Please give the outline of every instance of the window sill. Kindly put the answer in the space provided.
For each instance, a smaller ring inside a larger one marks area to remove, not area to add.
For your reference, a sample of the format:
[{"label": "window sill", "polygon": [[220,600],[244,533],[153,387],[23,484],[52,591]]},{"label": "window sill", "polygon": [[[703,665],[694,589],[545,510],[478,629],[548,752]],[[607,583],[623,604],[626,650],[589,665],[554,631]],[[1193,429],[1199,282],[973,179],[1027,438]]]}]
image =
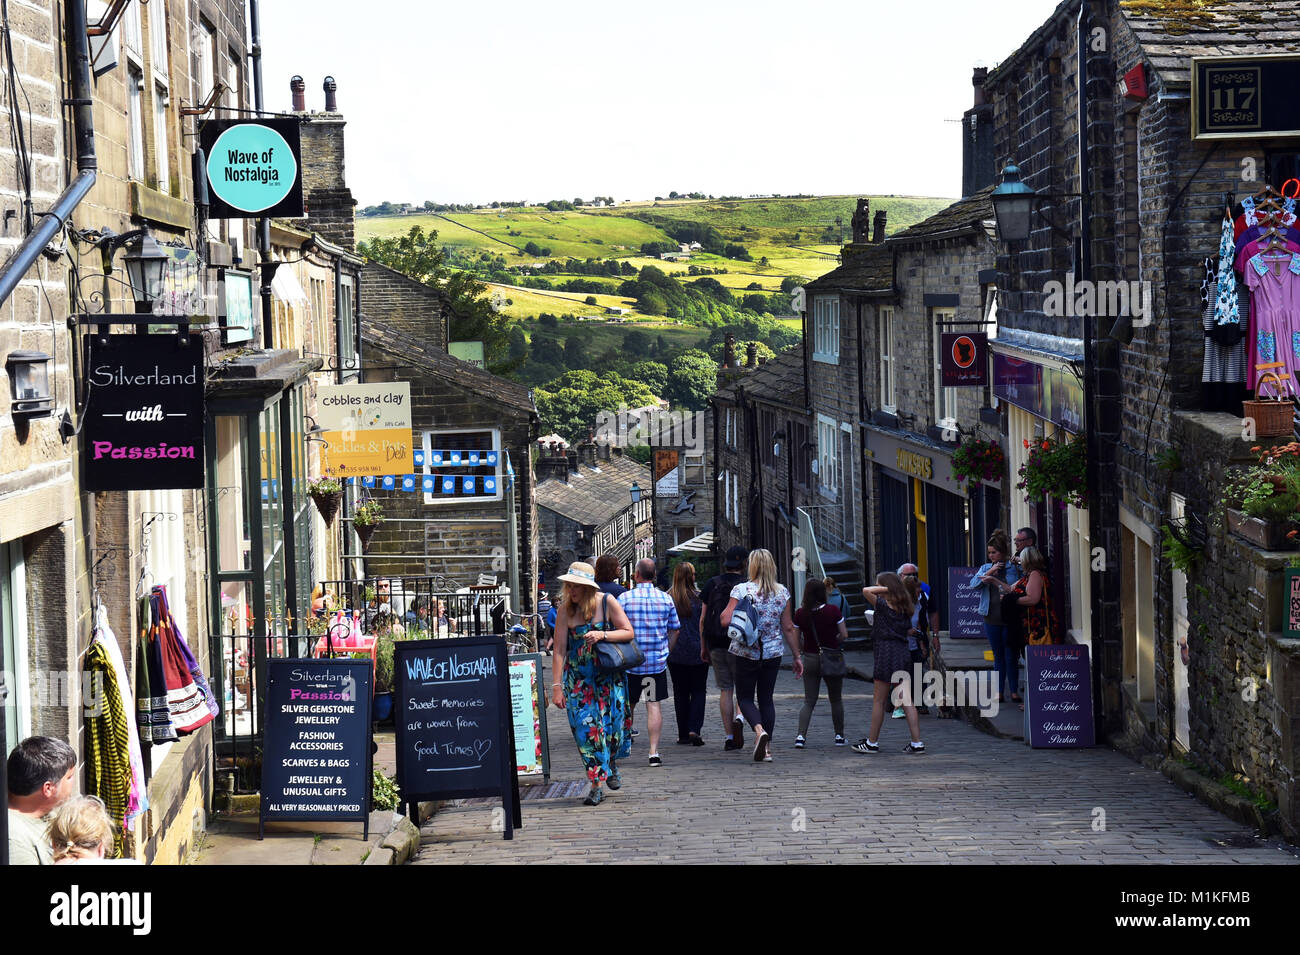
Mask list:
[{"label": "window sill", "polygon": [[138,180],[130,180],[130,196],[132,216],[179,229],[188,229],[192,227],[193,206],[183,201],[153,188]]},{"label": "window sill", "polygon": [[812,356],[812,360],[817,362],[835,365],[839,365],[839,358],[838,354],[834,354],[817,352],[813,352]]}]

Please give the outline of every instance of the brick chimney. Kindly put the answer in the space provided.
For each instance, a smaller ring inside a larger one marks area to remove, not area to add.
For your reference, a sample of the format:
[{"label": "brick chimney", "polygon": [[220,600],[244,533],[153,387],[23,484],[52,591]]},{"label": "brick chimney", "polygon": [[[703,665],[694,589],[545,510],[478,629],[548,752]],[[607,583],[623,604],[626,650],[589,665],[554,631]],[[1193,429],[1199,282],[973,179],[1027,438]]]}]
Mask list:
[{"label": "brick chimney", "polygon": [[[299,113],[304,197],[307,211],[304,227],[317,232],[330,242],[349,250],[355,250],[355,201],[346,183],[344,155],[344,133],[346,122],[338,111],[334,91],[337,85],[331,76],[326,83],[326,111]],[[294,108],[298,111],[299,95],[295,89]]]},{"label": "brick chimney", "polygon": [[983,86],[988,74],[987,68],[978,67],[973,69],[974,106],[963,115],[962,125],[962,196],[967,197],[996,182],[993,136],[993,105],[988,102]]},{"label": "brick chimney", "polygon": [[609,462],[611,459],[611,447],[609,442],[602,442],[597,445],[597,452],[598,460],[604,462]]},{"label": "brick chimney", "polygon": [[569,473],[575,475],[579,473],[578,462],[579,459],[577,450],[570,449],[566,452],[565,459],[567,462],[567,469]]},{"label": "brick chimney", "polygon": [[737,360],[735,352],[735,336],[731,333],[726,333],[724,340],[724,346],[723,367],[730,369],[737,367]]},{"label": "brick chimney", "polygon": [[875,244],[883,243],[885,239],[887,216],[887,210],[882,209],[875,212],[873,221],[871,242]]},{"label": "brick chimney", "polygon": [[869,241],[868,233],[870,217],[870,211],[869,198],[859,198],[851,220],[851,231],[852,235],[851,242],[855,244],[865,243]]},{"label": "brick chimney", "polygon": [[746,358],[745,367],[754,368],[758,366],[757,355],[757,344],[754,342],[749,342],[746,347]]},{"label": "brick chimney", "polygon": [[597,465],[597,447],[594,440],[594,435],[589,428],[587,440],[581,443],[577,446],[577,460],[586,467],[594,469]]}]

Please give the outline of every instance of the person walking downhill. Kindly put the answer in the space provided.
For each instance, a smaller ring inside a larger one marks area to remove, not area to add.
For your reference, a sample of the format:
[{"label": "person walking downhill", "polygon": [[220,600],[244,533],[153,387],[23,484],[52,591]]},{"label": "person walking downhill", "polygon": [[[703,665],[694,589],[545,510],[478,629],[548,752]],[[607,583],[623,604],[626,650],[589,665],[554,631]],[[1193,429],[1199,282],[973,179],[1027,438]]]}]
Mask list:
[{"label": "person walking downhill", "polygon": [[734,587],[720,621],[725,626],[730,626],[740,601],[748,600],[754,609],[753,624],[757,639],[749,646],[738,635],[731,640],[729,652],[734,659],[737,697],[740,708],[756,734],[753,761],[771,762],[770,742],[775,723],[774,689],[780,670],[784,639],[793,654],[793,670],[796,677],[803,677],[802,654],[798,647],[797,632],[792,620],[789,591],[776,581],[776,566],[772,555],[767,549],[756,549],[749,554],[748,580]]},{"label": "person walking downhill", "polygon": [[724,751],[742,750],[744,744],[743,719],[736,709],[734,699],[734,659],[729,652],[730,639],[727,635],[727,628],[721,621],[721,616],[728,604],[732,589],[745,580],[741,572],[747,559],[747,553],[742,547],[732,546],[725,554],[723,573],[710,579],[704,586],[701,595],[700,631],[702,636],[701,660],[712,664],[715,682],[719,691],[720,712],[725,736]]},{"label": "person walking downhill", "polygon": [[[1023,702],[1019,692],[1019,662],[1012,654],[1008,639],[1008,631],[1002,616],[1000,584],[1005,583],[1014,585],[1019,578],[1019,568],[1009,561],[1010,545],[1005,531],[998,529],[988,539],[986,547],[986,562],[976,571],[969,584],[970,589],[978,589],[980,596],[979,610],[986,635],[993,653],[995,674],[997,679],[997,699],[1000,704],[1008,699],[1023,710]],[[1008,697],[1003,697],[1004,687]]]},{"label": "person walking downhill", "polygon": [[644,664],[627,671],[628,697],[628,724],[630,732],[635,705],[645,696],[650,750],[647,763],[652,767],[662,766],[659,744],[662,728],[661,701],[668,698],[667,665],[670,641],[674,641],[681,626],[673,599],[655,586],[656,562],[646,557],[636,563],[634,587],[617,598],[631,623],[637,643],[646,659]]},{"label": "person walking downhill", "polygon": [[[880,573],[877,578],[877,584],[863,589],[864,596],[875,611],[873,635],[873,699],[870,735],[852,746],[855,752],[869,754],[879,752],[879,733],[885,718],[886,701],[894,674],[900,671],[908,673],[910,665],[907,637],[914,608],[911,598],[901,576],[893,573]],[[903,749],[908,754],[922,754],[926,751],[919,732],[919,719],[912,698],[916,694],[909,677],[903,682],[906,690],[903,706],[912,742]]]},{"label": "person walking downhill", "polygon": [[793,622],[802,635],[804,703],[799,716],[799,728],[794,744],[796,748],[804,748],[812,712],[818,700],[821,683],[825,680],[835,733],[834,742],[837,747],[846,745],[844,734],[844,709],[841,696],[845,670],[842,641],[847,639],[846,624],[839,608],[828,602],[825,583],[812,578],[806,584],[801,607],[793,614]]},{"label": "person walking downhill", "polygon": [[690,562],[681,562],[675,567],[670,595],[676,608],[681,627],[674,640],[670,638],[668,664],[678,731],[678,744],[700,746],[705,745],[701,735],[705,712],[708,665],[703,658],[699,624],[702,605],[695,587],[695,568]]},{"label": "person walking downhill", "polygon": [[594,570],[588,563],[571,563],[567,573],[557,578],[564,583],[557,607],[552,674],[552,702],[558,709],[564,707],[592,788],[583,803],[594,806],[603,800],[602,782],[614,791],[622,786],[617,761],[630,753],[629,718],[626,702],[626,684],[622,673],[599,667],[594,646],[600,641],[627,642],[635,638],[622,606],[597,590]]}]

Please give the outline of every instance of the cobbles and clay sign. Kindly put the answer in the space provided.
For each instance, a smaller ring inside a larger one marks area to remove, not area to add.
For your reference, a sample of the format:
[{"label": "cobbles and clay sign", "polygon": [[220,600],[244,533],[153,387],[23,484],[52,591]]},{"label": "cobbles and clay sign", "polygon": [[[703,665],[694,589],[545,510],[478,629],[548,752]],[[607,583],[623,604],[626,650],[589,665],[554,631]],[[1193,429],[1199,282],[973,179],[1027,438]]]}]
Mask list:
[{"label": "cobbles and clay sign", "polygon": [[324,430],[322,437],[327,443],[321,450],[321,466],[323,471],[340,477],[409,474],[413,472],[410,387],[409,382],[391,382],[379,384],[345,385],[322,385],[318,390],[317,424]]}]

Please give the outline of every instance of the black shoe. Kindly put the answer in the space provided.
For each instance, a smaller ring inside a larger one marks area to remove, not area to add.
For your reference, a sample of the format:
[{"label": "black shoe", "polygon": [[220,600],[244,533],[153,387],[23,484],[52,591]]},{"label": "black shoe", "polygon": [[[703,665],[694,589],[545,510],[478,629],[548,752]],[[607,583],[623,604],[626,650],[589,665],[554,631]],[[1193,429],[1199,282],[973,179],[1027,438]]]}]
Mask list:
[{"label": "black shoe", "polygon": [[615,772],[606,778],[606,787],[613,791],[619,790],[621,787],[621,777],[619,773]]},{"label": "black shoe", "polygon": [[682,737],[677,740],[677,745],[691,745],[691,739],[686,737]]},{"label": "black shoe", "polygon": [[743,721],[740,717],[736,717],[733,722],[733,736],[738,748],[743,747],[744,743],[744,725]]},{"label": "black shoe", "polygon": [[768,733],[762,732],[757,738],[754,750],[753,760],[757,762],[764,761],[767,755],[767,751],[770,738]]},{"label": "black shoe", "polygon": [[743,748],[743,744],[737,741],[734,739],[727,739],[724,744],[724,751],[731,751],[738,750]]},{"label": "black shoe", "polygon": [[904,753],[916,755],[923,754],[925,753],[925,747],[923,743],[915,745],[909,742],[903,749]]},{"label": "black shoe", "polygon": [[648,765],[652,767],[658,767],[662,765],[662,758],[657,754],[648,757]]},{"label": "black shoe", "polygon": [[595,806],[599,804],[604,799],[604,791],[597,785],[593,785],[589,793],[583,802],[584,805]]},{"label": "black shoe", "polygon": [[878,742],[874,743],[864,738],[852,745],[852,750],[859,753],[866,754],[871,754],[879,752],[879,746]]},{"label": "black shoe", "polygon": [[690,734],[687,741],[694,746],[704,746],[705,744],[704,740],[697,734]]}]

